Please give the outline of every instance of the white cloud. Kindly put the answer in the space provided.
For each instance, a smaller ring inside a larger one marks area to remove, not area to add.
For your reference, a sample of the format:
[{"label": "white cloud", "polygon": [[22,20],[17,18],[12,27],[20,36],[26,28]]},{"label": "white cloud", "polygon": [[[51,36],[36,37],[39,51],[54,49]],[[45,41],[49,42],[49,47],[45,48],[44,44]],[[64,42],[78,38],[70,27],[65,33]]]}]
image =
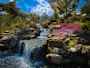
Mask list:
[{"label": "white cloud", "polygon": [[39,2],[44,2],[46,0],[36,0]]},{"label": "white cloud", "polygon": [[27,11],[30,11],[31,7],[28,5],[24,3],[25,7],[26,7]]},{"label": "white cloud", "polygon": [[[29,0],[28,1],[27,0],[17,0],[17,5],[19,5],[20,6],[20,9],[25,8],[27,13],[31,12],[31,13],[34,13],[41,16],[43,15],[43,13],[46,13],[48,16],[51,16],[53,14],[53,10],[50,5],[46,0],[33,0],[33,1]],[[29,1],[30,3],[38,2],[36,6],[32,6],[29,4]],[[23,3],[24,7],[20,6],[19,1],[20,1],[21,3]],[[10,0],[10,1],[14,1],[14,0]],[[24,2],[24,1],[27,1],[27,2]],[[28,2],[28,3],[27,2]]]},{"label": "white cloud", "polygon": [[14,0],[10,0],[10,2],[16,1]]},{"label": "white cloud", "polygon": [[44,14],[42,13],[45,13],[50,16],[53,14],[53,10],[48,2],[44,0],[34,0],[37,1],[39,4],[38,5],[32,8],[31,12],[34,13],[35,13],[41,16]]}]

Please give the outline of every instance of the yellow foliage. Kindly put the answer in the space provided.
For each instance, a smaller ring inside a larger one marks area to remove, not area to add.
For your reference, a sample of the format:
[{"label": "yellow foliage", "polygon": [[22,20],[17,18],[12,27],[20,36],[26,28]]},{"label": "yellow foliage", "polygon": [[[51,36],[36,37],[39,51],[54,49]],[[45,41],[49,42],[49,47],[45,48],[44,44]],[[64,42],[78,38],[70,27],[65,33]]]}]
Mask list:
[{"label": "yellow foliage", "polygon": [[77,39],[72,39],[74,40],[70,40],[68,46],[70,47],[68,48],[75,46],[77,43]]}]

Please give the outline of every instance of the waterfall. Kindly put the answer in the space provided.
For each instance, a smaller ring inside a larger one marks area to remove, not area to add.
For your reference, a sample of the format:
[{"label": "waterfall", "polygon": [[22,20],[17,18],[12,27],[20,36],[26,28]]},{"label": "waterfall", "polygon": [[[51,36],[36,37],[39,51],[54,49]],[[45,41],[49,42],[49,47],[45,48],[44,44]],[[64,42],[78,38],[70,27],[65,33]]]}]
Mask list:
[{"label": "waterfall", "polygon": [[[43,28],[40,24],[37,25],[39,29],[40,27],[41,33],[40,33],[40,36],[37,37],[36,39],[30,39],[30,40],[21,40],[19,41],[18,48],[17,52],[11,55],[11,56],[9,56],[8,57],[7,56],[1,60],[0,63],[2,63],[2,60],[5,60],[3,61],[3,64],[0,64],[0,67],[3,67],[3,68],[15,68],[15,66],[16,66],[16,68],[33,68],[34,67],[34,68],[39,68],[42,67],[44,59],[45,60],[45,48],[42,46],[43,45],[45,44],[45,39],[47,36],[49,32],[48,30]],[[7,62],[10,63],[10,65],[7,65],[5,66],[3,64],[7,64],[5,63],[6,62],[6,59],[8,59]],[[13,65],[12,66],[14,66],[14,67],[10,67],[11,64],[13,63]],[[12,61],[14,60],[15,62]],[[18,66],[16,66],[18,64]],[[29,65],[30,67],[28,67]],[[15,65],[14,64],[15,63]],[[19,66],[21,66],[19,67]],[[17,61],[18,61],[18,62]]]},{"label": "waterfall", "polygon": [[40,30],[41,31],[40,36],[36,37],[42,40],[47,38],[48,35],[50,31],[51,30],[43,28],[40,24],[37,24],[37,26]]},{"label": "waterfall", "polygon": [[20,55],[21,56],[25,58],[27,62],[28,61],[29,62],[31,50],[28,46],[28,43],[26,43],[22,41],[20,41],[18,45],[18,52]]},{"label": "waterfall", "polygon": [[21,49],[22,43],[23,42],[19,41],[18,48],[17,52],[20,53],[21,53]]},{"label": "waterfall", "polygon": [[[41,57],[43,56],[43,53],[42,52],[44,50],[42,46],[36,46],[36,47],[29,47],[30,45],[28,43],[25,43],[25,42],[20,42],[21,43],[21,45],[19,44],[19,48],[18,48],[19,50],[18,50],[18,53],[20,53],[21,56],[24,57],[25,59],[30,60],[31,59],[31,61],[36,61],[36,60],[39,60],[42,59]],[[42,55],[41,54],[42,54]],[[41,55],[41,56],[40,55]],[[38,58],[37,58],[38,57]]]},{"label": "waterfall", "polygon": [[23,53],[23,57],[26,58],[27,61],[29,61],[30,55],[31,52],[29,46],[28,48],[28,43],[25,43],[24,46]]}]

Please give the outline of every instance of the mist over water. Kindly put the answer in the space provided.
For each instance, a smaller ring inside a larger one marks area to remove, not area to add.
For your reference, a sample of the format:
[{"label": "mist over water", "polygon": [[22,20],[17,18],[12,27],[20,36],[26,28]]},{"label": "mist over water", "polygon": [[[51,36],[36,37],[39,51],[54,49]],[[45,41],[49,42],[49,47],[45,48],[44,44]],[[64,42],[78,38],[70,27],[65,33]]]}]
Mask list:
[{"label": "mist over water", "polygon": [[30,67],[26,62],[24,58],[20,57],[13,56],[9,56],[4,58],[2,58],[4,59],[0,58],[0,68],[32,68],[34,67]]}]

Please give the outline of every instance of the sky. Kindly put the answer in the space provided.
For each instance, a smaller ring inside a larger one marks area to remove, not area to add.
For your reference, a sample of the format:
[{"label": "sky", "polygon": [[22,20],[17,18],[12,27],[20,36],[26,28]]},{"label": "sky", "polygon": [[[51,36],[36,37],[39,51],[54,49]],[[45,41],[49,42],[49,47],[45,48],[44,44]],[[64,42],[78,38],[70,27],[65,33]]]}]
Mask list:
[{"label": "sky", "polygon": [[[40,15],[40,16],[44,13],[45,13],[50,16],[51,15],[53,14],[53,10],[48,2],[48,0],[16,0],[16,7],[20,8],[20,10],[26,13],[35,13]],[[77,8],[77,12],[78,11],[80,10],[83,5],[84,7],[84,0],[81,0]],[[13,2],[15,0],[0,0],[0,3],[4,3]]]}]

